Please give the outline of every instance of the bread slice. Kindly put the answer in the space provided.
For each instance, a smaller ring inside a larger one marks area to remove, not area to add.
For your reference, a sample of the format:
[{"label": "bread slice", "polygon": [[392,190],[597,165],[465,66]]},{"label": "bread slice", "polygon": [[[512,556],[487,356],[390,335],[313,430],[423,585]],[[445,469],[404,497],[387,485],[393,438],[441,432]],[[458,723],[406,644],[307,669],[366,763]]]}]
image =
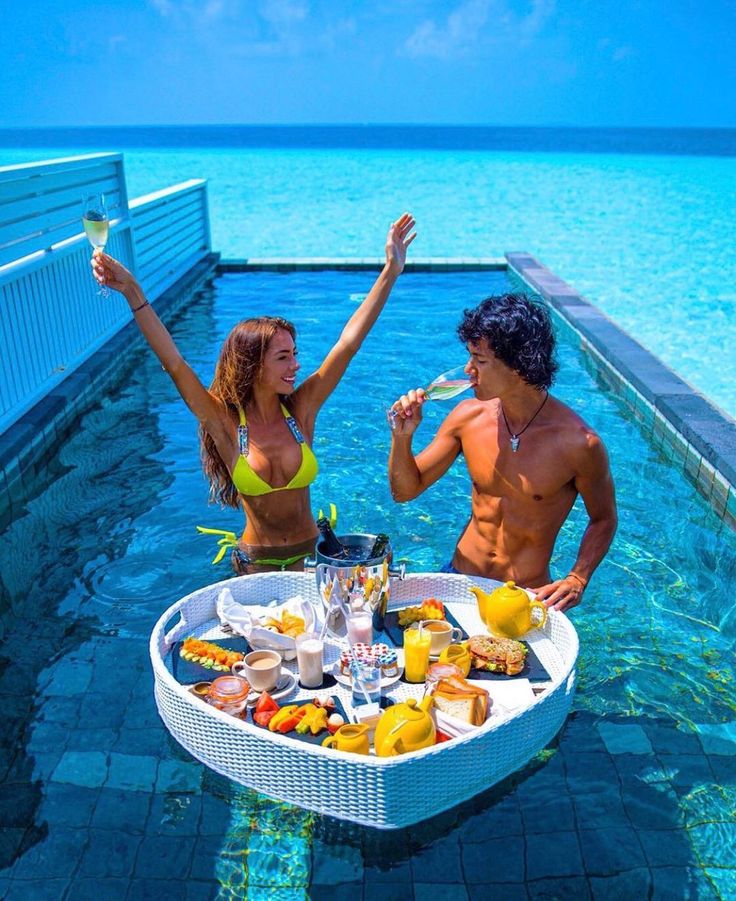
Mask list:
[{"label": "bread slice", "polygon": [[489,696],[486,691],[482,691],[476,696],[475,711],[475,724],[480,725],[484,722],[487,716],[489,703]]},{"label": "bread slice", "polygon": [[433,695],[435,706],[444,713],[472,725],[480,725],[485,721],[488,710],[489,695],[485,690],[472,685],[462,678],[453,676],[447,679],[440,680]]},{"label": "bread slice", "polygon": [[459,693],[460,694],[474,694],[481,690],[470,684],[461,676],[452,675],[444,678],[439,681],[438,686],[445,694]]},{"label": "bread slice", "polygon": [[457,696],[447,697],[437,690],[434,695],[434,704],[436,708],[447,715],[472,725],[477,725],[476,721],[476,696]]}]

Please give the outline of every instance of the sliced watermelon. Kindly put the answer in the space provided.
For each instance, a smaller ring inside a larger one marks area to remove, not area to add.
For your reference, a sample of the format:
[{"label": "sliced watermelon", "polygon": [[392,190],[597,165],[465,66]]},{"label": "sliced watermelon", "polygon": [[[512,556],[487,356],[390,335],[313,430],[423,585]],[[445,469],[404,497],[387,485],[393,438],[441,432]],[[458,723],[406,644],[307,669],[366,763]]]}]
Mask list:
[{"label": "sliced watermelon", "polygon": [[254,712],[253,716],[254,722],[263,727],[268,727],[270,721],[278,711],[278,705],[275,709],[264,710],[259,712]]},{"label": "sliced watermelon", "polygon": [[263,691],[258,700],[255,707],[255,713],[259,713],[271,711],[274,713],[280,709],[278,704],[273,699],[267,691]]}]

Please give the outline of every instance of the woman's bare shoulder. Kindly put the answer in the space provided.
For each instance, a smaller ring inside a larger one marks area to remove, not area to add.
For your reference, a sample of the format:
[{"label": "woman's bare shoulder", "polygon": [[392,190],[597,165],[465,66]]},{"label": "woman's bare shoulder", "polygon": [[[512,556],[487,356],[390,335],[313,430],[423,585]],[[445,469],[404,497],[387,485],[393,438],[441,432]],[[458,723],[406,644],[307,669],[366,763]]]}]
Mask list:
[{"label": "woman's bare shoulder", "polygon": [[213,402],[213,414],[208,423],[201,423],[203,429],[209,433],[216,443],[218,447],[227,448],[234,446],[237,440],[237,427],[238,423],[237,414],[220,398],[209,392]]}]

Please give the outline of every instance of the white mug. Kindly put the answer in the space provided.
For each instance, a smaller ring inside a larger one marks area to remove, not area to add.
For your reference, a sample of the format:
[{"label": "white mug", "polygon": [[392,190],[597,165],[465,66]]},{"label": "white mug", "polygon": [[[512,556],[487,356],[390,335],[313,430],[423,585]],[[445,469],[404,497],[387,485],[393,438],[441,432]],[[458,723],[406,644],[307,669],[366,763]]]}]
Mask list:
[{"label": "white mug", "polygon": [[430,656],[439,656],[446,647],[453,642],[458,642],[462,640],[463,634],[462,630],[453,626],[445,620],[426,620],[421,623],[422,629],[428,631],[431,637],[430,642]]},{"label": "white mug", "polygon": [[245,655],[244,660],[234,663],[231,669],[234,674],[244,676],[253,689],[260,692],[273,690],[277,685],[281,669],[282,661],[281,655],[276,651],[266,649],[253,651]]}]

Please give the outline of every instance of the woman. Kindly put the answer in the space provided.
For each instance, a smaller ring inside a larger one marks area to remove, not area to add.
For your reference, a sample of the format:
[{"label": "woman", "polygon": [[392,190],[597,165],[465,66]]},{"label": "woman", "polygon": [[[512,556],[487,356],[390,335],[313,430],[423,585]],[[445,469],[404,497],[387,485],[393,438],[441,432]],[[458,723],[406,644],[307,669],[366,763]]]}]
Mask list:
[{"label": "woman", "polygon": [[145,298],[137,281],[126,268],[105,253],[96,250],[91,263],[98,282],[124,294],[139,328],[199,422],[203,466],[210,483],[210,496],[228,506],[243,508],[246,516],[245,530],[232,556],[234,568],[240,574],[273,570],[302,570],[304,558],[312,553],[318,532],[310,507],[309,486],[317,475],[318,465],[311,448],[317,414],[342,377],[384,307],[394,283],[404,267],[407,249],[416,236],[413,217],[406,212],[390,227],[386,243],[386,264],[371,290],[344,327],[340,337],[317,370],[296,387],[297,361],[296,332],[292,323],[277,317],[260,317],[239,322],[226,338],[216,365],[215,377],[208,391],[182,357],[167,330]]}]

